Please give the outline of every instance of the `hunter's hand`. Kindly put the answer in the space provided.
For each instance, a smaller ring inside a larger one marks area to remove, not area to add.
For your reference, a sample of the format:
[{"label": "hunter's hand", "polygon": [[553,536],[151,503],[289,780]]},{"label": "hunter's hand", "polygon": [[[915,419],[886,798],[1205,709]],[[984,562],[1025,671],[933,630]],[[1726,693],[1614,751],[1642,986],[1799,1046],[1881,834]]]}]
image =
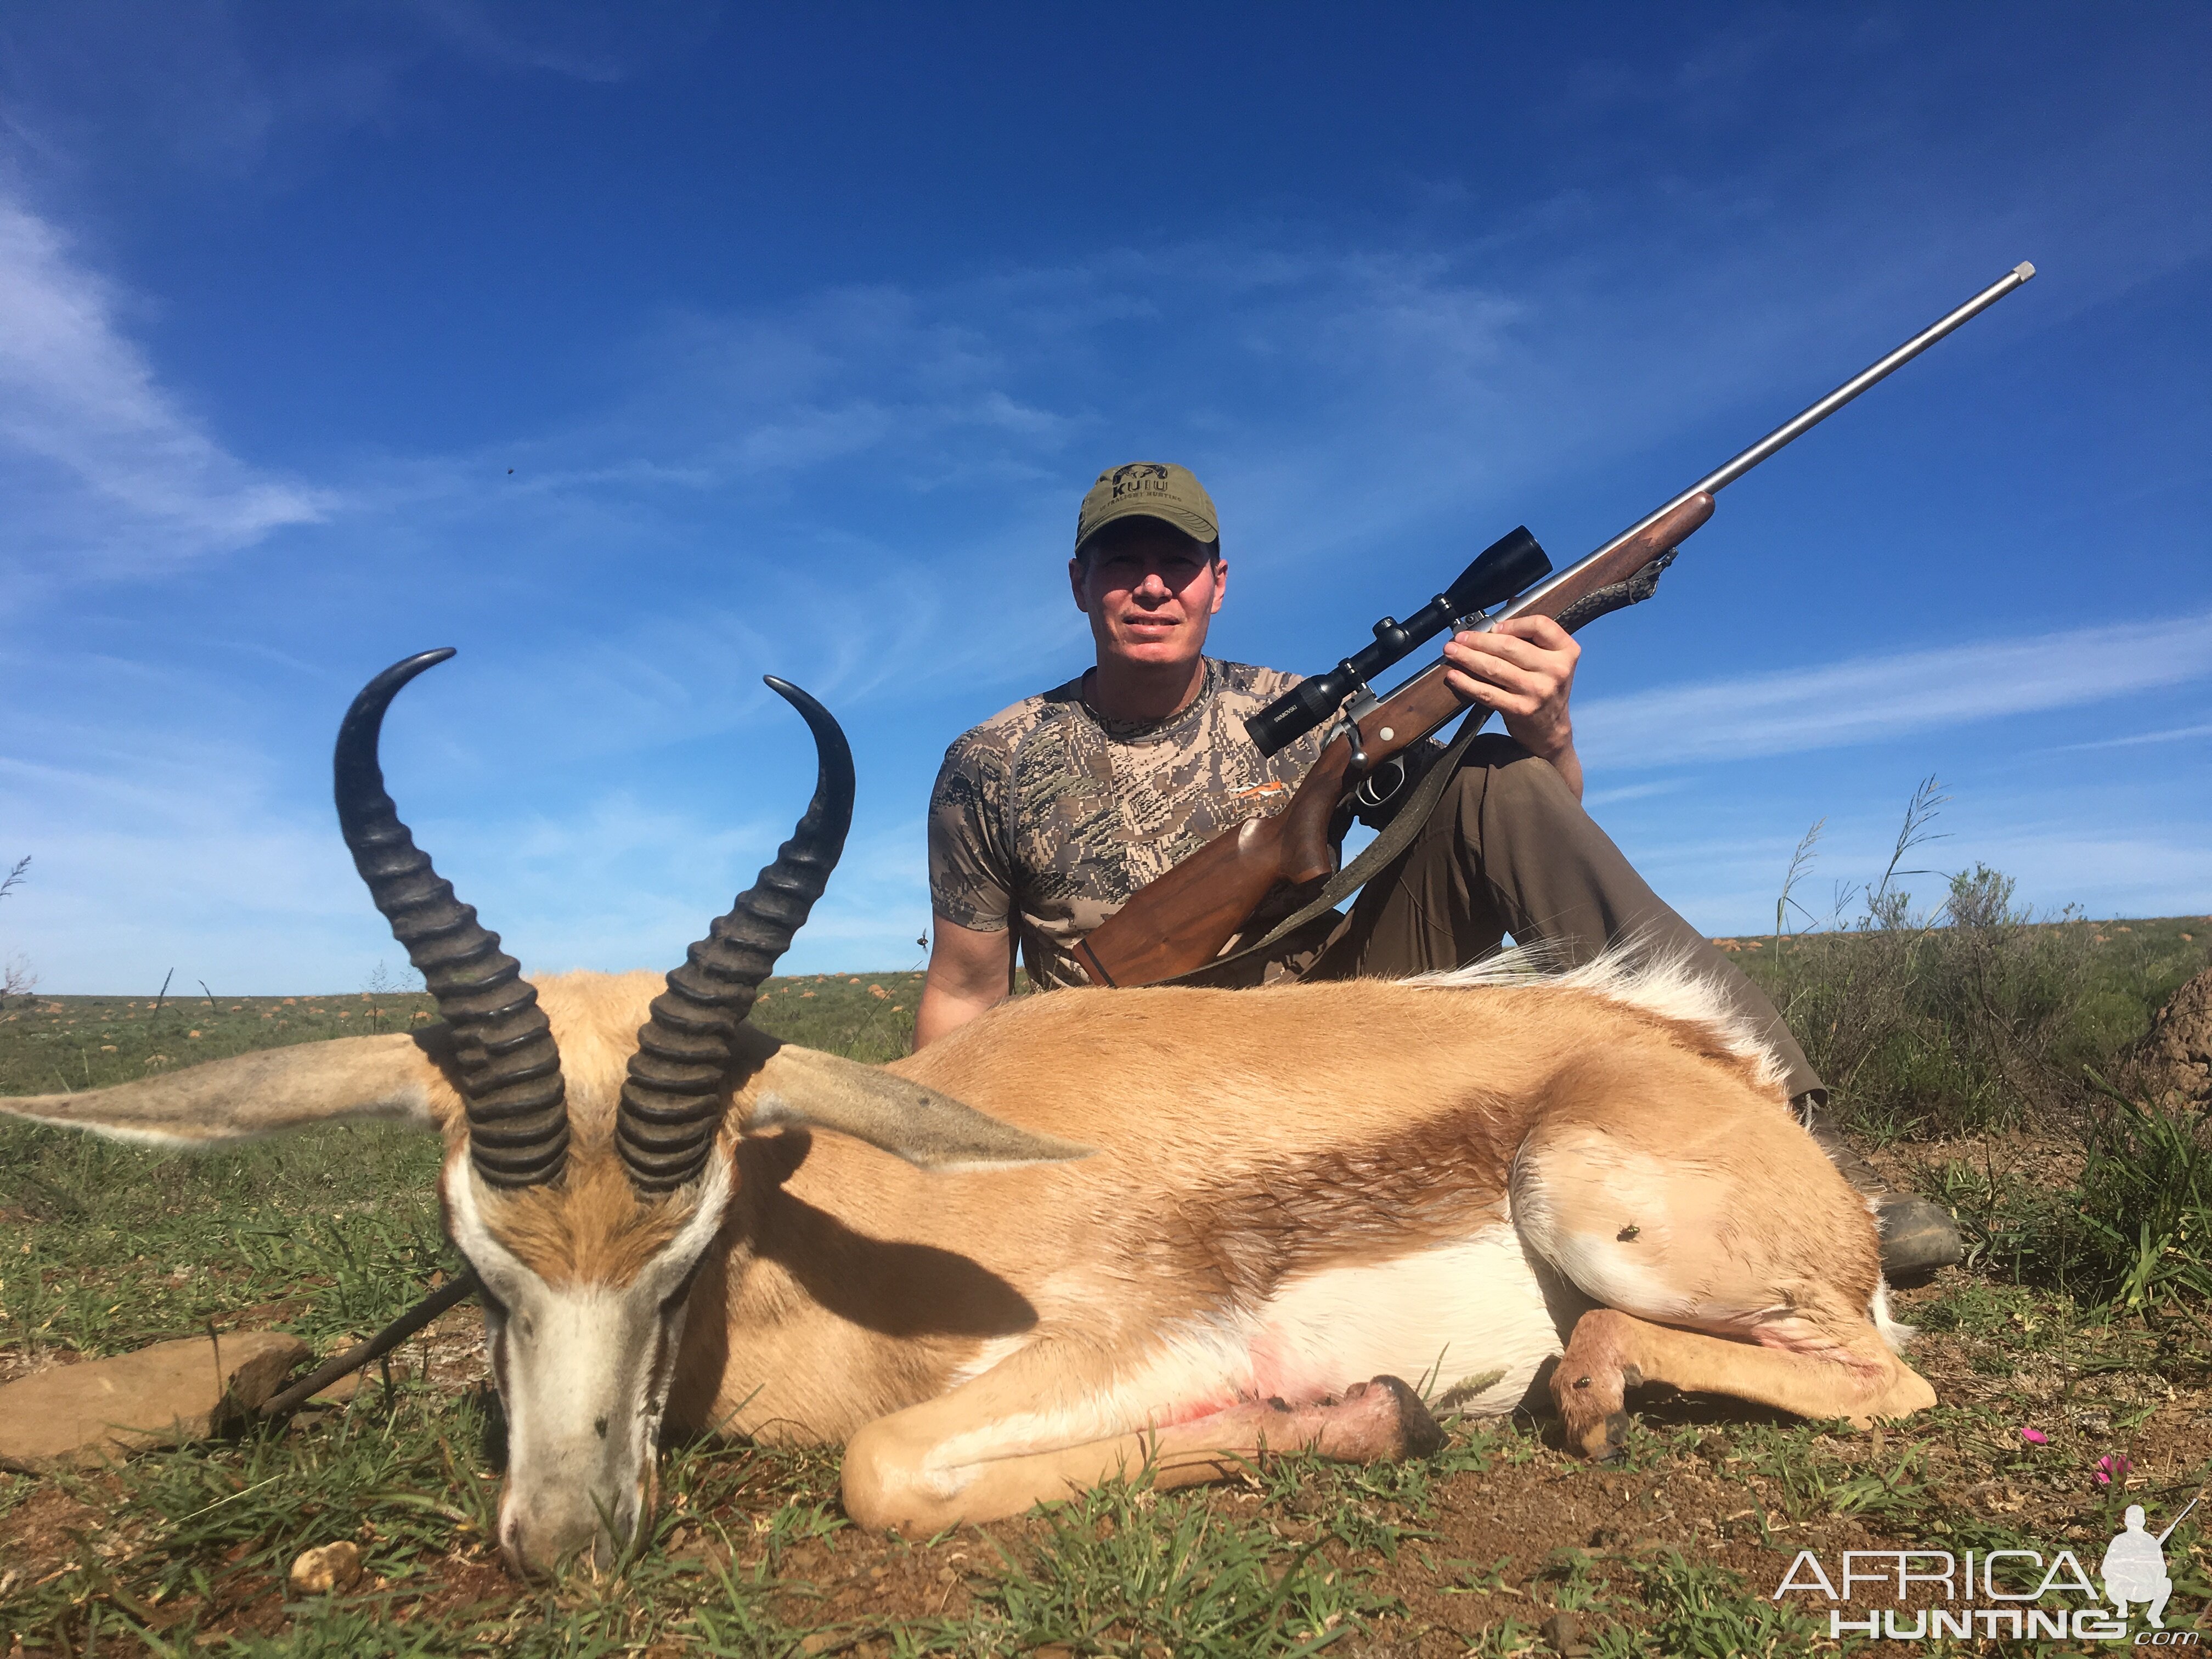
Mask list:
[{"label": "hunter's hand", "polygon": [[1550,762],[1580,799],[1583,780],[1575,751],[1569,703],[1580,647],[1551,618],[1532,615],[1504,621],[1491,631],[1459,633],[1443,647],[1449,685],[1461,698],[1501,714],[1507,733],[1535,755]]}]

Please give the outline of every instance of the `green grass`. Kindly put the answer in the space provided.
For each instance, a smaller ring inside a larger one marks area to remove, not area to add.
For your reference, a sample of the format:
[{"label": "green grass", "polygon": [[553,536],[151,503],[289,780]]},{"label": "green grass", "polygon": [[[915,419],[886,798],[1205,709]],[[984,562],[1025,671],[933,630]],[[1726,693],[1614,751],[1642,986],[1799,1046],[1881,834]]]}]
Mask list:
[{"label": "green grass", "polygon": [[[0,1094],[18,1095],[70,1091],[129,1081],[175,1067],[289,1043],[406,1030],[432,1018],[432,1001],[420,992],[347,993],[324,997],[168,998],[157,1008],[155,998],[33,996],[10,999],[0,1015]],[[877,1062],[904,1054],[909,1045],[922,975],[905,973],[774,976],[764,984],[751,1019],[761,1028],[793,1042]]]}]

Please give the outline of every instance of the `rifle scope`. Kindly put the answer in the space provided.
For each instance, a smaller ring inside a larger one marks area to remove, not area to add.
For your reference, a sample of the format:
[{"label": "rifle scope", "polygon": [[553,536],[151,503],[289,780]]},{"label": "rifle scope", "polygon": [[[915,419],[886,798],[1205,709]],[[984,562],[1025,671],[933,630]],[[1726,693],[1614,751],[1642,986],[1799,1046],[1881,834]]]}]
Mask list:
[{"label": "rifle scope", "polygon": [[1517,527],[1482,551],[1449,586],[1402,623],[1387,616],[1372,626],[1376,642],[1340,662],[1331,672],[1307,679],[1246,720],[1247,728],[1262,756],[1272,756],[1328,718],[1352,692],[1454,623],[1511,599],[1551,573],[1551,561],[1525,526]]}]

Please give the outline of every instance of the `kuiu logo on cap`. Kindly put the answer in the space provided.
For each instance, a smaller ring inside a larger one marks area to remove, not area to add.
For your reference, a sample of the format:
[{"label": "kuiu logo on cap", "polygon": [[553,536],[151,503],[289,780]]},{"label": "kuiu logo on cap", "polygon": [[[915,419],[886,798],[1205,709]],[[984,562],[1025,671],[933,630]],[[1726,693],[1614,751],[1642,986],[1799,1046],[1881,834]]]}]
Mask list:
[{"label": "kuiu logo on cap", "polygon": [[1164,465],[1152,463],[1136,463],[1116,468],[1110,477],[1110,495],[1116,501],[1127,495],[1145,493],[1166,494],[1169,472]]}]

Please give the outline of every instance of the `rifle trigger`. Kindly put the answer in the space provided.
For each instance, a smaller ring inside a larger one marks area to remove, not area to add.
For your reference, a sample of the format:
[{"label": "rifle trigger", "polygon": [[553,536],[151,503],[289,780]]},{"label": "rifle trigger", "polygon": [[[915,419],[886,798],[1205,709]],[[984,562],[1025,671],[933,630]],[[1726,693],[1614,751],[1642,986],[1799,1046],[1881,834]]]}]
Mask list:
[{"label": "rifle trigger", "polygon": [[1346,741],[1351,753],[1345,780],[1347,785],[1355,784],[1368,769],[1370,759],[1364,749],[1358,721],[1347,710],[1340,714],[1336,721],[1324,736],[1322,746],[1325,750],[1340,734]]}]

